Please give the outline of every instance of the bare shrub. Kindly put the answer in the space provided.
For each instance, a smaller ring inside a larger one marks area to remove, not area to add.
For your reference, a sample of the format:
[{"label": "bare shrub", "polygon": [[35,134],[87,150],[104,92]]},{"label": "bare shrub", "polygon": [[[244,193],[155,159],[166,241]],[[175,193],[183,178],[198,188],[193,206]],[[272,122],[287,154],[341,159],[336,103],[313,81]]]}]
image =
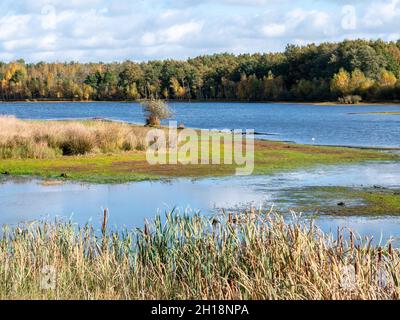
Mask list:
[{"label": "bare shrub", "polygon": [[150,100],[143,103],[142,102],[142,107],[144,112],[146,116],[146,124],[150,126],[156,126],[160,125],[160,121],[166,119],[170,118],[172,116],[172,112],[168,106],[164,101],[160,100]]}]

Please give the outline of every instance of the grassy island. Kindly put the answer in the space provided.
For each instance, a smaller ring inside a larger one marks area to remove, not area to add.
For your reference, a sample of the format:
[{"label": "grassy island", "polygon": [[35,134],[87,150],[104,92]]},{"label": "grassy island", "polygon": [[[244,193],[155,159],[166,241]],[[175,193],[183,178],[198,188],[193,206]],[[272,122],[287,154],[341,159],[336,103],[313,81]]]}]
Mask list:
[{"label": "grassy island", "polygon": [[[212,176],[226,176],[235,174],[236,165],[215,165],[150,165],[146,160],[146,147],[145,137],[149,128],[140,126],[99,120],[87,121],[24,121],[11,117],[1,117],[0,124],[2,130],[0,134],[0,173],[4,176],[30,176],[48,179],[64,179],[80,181],[106,183],[136,181],[180,177],[187,177],[194,178]],[[255,140],[255,167],[254,174],[268,174],[281,171],[323,164],[335,164],[354,163],[364,161],[393,160],[399,159],[399,155],[373,150],[337,147],[331,147],[304,145],[291,143]]]}]

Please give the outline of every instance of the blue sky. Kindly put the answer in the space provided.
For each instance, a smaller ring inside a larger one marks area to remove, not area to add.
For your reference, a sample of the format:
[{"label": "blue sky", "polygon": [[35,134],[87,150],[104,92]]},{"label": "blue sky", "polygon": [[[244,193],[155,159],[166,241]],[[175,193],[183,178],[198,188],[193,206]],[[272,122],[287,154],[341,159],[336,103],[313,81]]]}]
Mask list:
[{"label": "blue sky", "polygon": [[120,61],[128,59],[136,61],[171,58],[183,59],[199,55],[222,52],[247,53],[283,50],[288,43],[301,44],[356,38],[395,40],[400,39],[400,0],[252,0],[84,0],[2,0],[0,4],[0,60],[9,61],[22,58],[29,62],[46,61]]}]

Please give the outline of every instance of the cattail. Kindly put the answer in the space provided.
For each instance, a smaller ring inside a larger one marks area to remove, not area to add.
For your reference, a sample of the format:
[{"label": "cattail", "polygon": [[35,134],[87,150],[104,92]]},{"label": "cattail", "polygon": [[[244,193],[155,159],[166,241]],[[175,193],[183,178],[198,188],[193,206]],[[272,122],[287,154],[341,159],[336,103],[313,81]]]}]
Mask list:
[{"label": "cattail", "polygon": [[233,224],[237,224],[238,221],[236,220],[238,219],[237,216],[237,214],[234,219],[233,217],[233,221],[232,219]]},{"label": "cattail", "polygon": [[359,267],[357,259],[354,264],[355,274],[357,275],[359,271]]},{"label": "cattail", "polygon": [[378,262],[381,262],[382,260],[382,249],[380,246],[378,249]]},{"label": "cattail", "polygon": [[355,250],[354,249],[354,242],[353,233],[354,232],[350,231],[350,239],[351,251]]},{"label": "cattail", "polygon": [[337,227],[337,239],[338,243],[340,239],[340,229],[341,228]]},{"label": "cattail", "polygon": [[228,223],[231,224],[233,223],[233,220],[232,215],[233,214],[229,213],[228,218]]},{"label": "cattail", "polygon": [[393,244],[389,243],[389,247],[388,250],[389,254],[391,257],[392,259],[393,257],[393,250],[392,245]]},{"label": "cattail", "polygon": [[219,222],[218,219],[214,218],[212,222],[213,227],[216,227],[217,226]]},{"label": "cattail", "polygon": [[103,217],[102,228],[102,232],[103,238],[106,234],[107,225],[108,219],[108,210],[106,209],[104,209]]},{"label": "cattail", "polygon": [[106,233],[108,218],[108,210],[106,209],[105,208],[103,214],[102,231],[102,251],[105,251],[107,247],[107,242]]}]

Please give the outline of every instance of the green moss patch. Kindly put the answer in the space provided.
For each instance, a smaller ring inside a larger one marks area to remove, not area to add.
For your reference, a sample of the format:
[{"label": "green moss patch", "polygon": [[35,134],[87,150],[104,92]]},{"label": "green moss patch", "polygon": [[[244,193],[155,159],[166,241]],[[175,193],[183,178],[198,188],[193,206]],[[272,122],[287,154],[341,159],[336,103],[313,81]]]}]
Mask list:
[{"label": "green moss patch", "polygon": [[300,210],[306,212],[321,214],[340,215],[400,215],[400,189],[387,189],[379,187],[367,188],[331,187],[310,187],[292,191],[287,194],[295,204],[294,206],[296,210]]}]

